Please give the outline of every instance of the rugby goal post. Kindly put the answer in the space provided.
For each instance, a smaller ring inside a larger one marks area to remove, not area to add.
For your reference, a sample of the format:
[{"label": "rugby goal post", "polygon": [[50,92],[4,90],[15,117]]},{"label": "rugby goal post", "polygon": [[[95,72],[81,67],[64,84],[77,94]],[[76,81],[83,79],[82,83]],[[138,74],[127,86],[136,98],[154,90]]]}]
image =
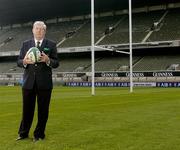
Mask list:
[{"label": "rugby goal post", "polygon": [[[91,0],[91,74],[92,78],[91,83],[92,81],[91,90],[91,94],[94,95],[95,95],[95,47],[100,48],[105,50],[109,50],[112,51],[112,49],[103,48],[99,46],[95,46],[94,35],[94,1],[96,0]],[[119,51],[117,50],[116,52],[128,54],[129,56],[130,75],[130,92],[133,92],[133,77],[132,60],[132,4],[131,0],[129,0],[129,52]]]}]

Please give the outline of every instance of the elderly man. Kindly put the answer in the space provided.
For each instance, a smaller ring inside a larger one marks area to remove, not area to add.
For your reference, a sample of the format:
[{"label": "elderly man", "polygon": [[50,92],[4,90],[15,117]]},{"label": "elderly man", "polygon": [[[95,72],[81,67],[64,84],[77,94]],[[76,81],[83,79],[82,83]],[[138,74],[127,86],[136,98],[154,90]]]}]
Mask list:
[{"label": "elderly man", "polygon": [[[50,100],[51,98],[51,94],[53,86],[52,81],[52,68],[56,68],[60,65],[59,64],[57,53],[56,43],[52,41],[45,38],[46,30],[46,26],[44,22],[40,21],[36,21],[33,25],[32,34],[33,32],[33,38],[24,42],[23,42],[18,59],[17,63],[19,67],[23,67],[24,71],[22,89],[23,108],[22,113],[22,120],[20,125],[19,132],[18,131],[19,136],[16,140],[20,140],[28,138],[29,131],[31,127],[33,119],[36,101],[36,97],[37,98],[38,110],[38,121],[36,127],[34,131],[34,141],[37,141],[45,138],[45,129],[48,118]],[[40,61],[36,63],[32,62],[26,55],[27,51],[32,47],[36,47],[39,48],[40,52],[41,52]]]}]

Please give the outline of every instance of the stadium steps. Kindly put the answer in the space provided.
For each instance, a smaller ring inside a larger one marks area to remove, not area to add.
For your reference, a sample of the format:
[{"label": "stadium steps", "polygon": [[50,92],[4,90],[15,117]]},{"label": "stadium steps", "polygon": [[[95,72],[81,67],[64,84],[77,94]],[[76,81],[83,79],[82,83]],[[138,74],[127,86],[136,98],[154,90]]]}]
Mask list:
[{"label": "stadium steps", "polygon": [[168,67],[172,64],[180,64],[179,55],[172,55],[168,56],[164,55],[158,55],[156,56],[144,56],[133,68],[134,71],[163,71],[167,70]]},{"label": "stadium steps", "polygon": [[154,32],[152,32],[154,33],[150,36],[149,41],[166,41],[175,40],[179,40],[180,34],[180,25],[179,27],[180,21],[179,15],[180,13],[180,9],[171,9],[166,16],[162,22],[162,27],[158,30]]}]

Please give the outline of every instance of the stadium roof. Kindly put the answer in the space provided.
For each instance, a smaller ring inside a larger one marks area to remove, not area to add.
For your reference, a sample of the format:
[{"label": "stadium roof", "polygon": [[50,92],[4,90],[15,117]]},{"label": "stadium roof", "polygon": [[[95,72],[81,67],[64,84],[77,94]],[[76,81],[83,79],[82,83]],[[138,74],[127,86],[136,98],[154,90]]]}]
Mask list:
[{"label": "stadium roof", "polygon": [[[40,19],[46,19],[54,17],[71,17],[69,16],[88,14],[90,13],[90,4],[91,0],[37,0],[0,0],[0,25],[4,25],[18,23],[30,21]],[[96,12],[100,12],[114,10],[118,10],[126,8],[128,8],[128,0],[95,0],[95,10]],[[137,7],[145,5],[151,5],[163,3],[174,2],[180,1],[180,0],[132,0],[133,7]]]}]

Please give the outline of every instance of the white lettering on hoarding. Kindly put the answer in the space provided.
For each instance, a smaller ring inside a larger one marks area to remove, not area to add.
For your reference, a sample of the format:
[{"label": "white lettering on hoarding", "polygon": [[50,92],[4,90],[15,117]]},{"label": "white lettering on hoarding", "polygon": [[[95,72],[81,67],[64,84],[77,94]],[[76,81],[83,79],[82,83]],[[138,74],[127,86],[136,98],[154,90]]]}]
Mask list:
[{"label": "white lettering on hoarding", "polygon": [[104,77],[118,77],[118,73],[102,73],[101,76]]},{"label": "white lettering on hoarding", "polygon": [[155,72],[153,74],[154,77],[173,77],[173,73],[171,72],[157,72],[159,73]]},{"label": "white lettering on hoarding", "polygon": [[[134,78],[135,77],[144,77],[144,73],[140,72],[141,73],[134,73],[132,74]],[[129,77],[130,75],[129,71],[127,74],[126,72],[126,76]]]}]

